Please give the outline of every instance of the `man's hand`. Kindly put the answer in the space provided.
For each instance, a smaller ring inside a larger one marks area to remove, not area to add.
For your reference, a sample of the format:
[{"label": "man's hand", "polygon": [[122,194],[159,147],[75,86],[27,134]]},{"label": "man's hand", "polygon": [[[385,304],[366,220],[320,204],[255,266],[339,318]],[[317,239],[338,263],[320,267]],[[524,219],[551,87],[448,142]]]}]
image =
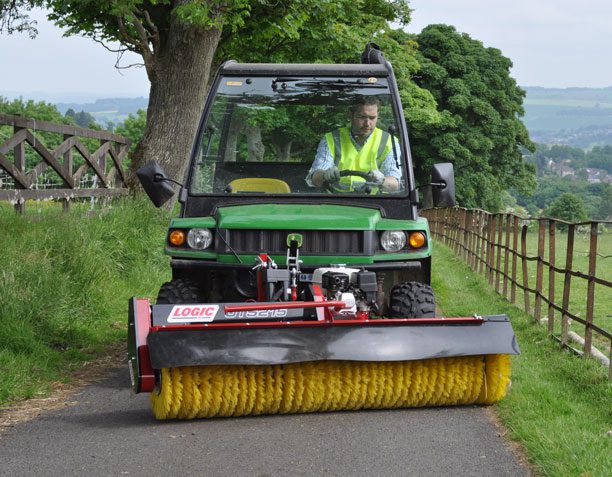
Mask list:
[{"label": "man's hand", "polygon": [[334,166],[322,171],[322,177],[324,182],[328,184],[332,184],[338,182],[340,179],[340,172],[338,168]]},{"label": "man's hand", "polygon": [[378,170],[372,170],[368,173],[366,181],[367,179],[367,181],[377,185],[378,187],[382,186],[385,180],[385,177],[383,173]]}]

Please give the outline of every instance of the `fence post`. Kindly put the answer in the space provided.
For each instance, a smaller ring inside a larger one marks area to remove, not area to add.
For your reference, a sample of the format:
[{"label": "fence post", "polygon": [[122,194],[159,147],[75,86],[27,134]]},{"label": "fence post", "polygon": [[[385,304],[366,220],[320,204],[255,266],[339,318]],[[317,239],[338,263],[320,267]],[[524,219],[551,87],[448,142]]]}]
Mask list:
[{"label": "fence post", "polygon": [[[14,163],[15,167],[20,173],[24,174],[25,172],[26,161],[25,160],[25,144],[22,140],[19,144],[15,145],[13,149],[14,159]],[[25,211],[25,202],[19,202],[19,201],[15,203],[14,208],[17,213],[23,214]],[[14,126],[13,131],[14,135],[26,128]],[[17,181],[14,181],[16,187],[18,185]]]},{"label": "fence post", "polygon": [[504,258],[504,266],[503,277],[504,275],[503,284],[503,294],[504,298],[507,298],[508,292],[508,282],[509,274],[508,276],[509,268],[509,249],[510,241],[511,219],[512,216],[509,214],[505,214],[505,238],[504,245],[505,243]]},{"label": "fence post", "polygon": [[475,270],[476,265],[475,256],[475,214],[474,210],[469,210],[469,233],[468,238],[469,260],[469,264],[472,270]]},{"label": "fence post", "polygon": [[527,247],[526,243],[527,237],[527,226],[526,224],[522,226],[521,235],[521,247],[522,269],[523,278],[524,296],[524,307],[526,312],[529,313],[530,311],[529,297],[528,282],[528,275],[527,252]]},{"label": "fence post", "polygon": [[555,273],[554,269],[555,263],[555,249],[556,245],[555,241],[556,229],[556,222],[550,219],[549,224],[549,267],[548,271],[549,277],[548,302],[548,322],[547,327],[549,335],[554,333],[554,309],[553,305],[555,300]]},{"label": "fence post", "polygon": [[515,214],[514,219],[512,226],[512,282],[510,285],[510,300],[513,304],[516,303],[516,257],[518,253],[518,240],[519,218]]},{"label": "fence post", "polygon": [[503,229],[504,215],[498,215],[497,234],[494,245],[496,250],[495,279],[496,280],[495,289],[497,293],[500,293],[501,266],[501,261],[502,249],[501,245],[503,241]]},{"label": "fence post", "polygon": [[468,213],[467,209],[462,209],[462,226],[463,230],[462,249],[462,254],[464,261],[469,262],[469,250],[467,245],[468,241],[468,229],[467,222],[468,224],[467,216],[468,218]]},{"label": "fence post", "polygon": [[538,219],[538,242],[537,261],[536,284],[536,289],[534,313],[534,318],[539,324],[541,317],[542,290],[543,278],[543,263],[544,257],[545,235],[545,219]]},{"label": "fence post", "polygon": [[488,218],[483,210],[478,211],[479,217],[478,245],[479,260],[478,258],[478,272],[483,275],[485,268],[485,261],[487,256],[488,250],[485,249],[485,225],[488,231]]},{"label": "fence post", "polygon": [[593,321],[594,310],[595,281],[597,250],[597,242],[598,238],[597,231],[597,222],[591,222],[590,233],[589,261],[588,282],[587,293],[586,316],[585,338],[584,349],[585,356],[589,356],[591,352],[592,338],[592,330],[591,326]]},{"label": "fence post", "polygon": [[453,228],[451,232],[452,240],[452,247],[456,255],[460,255],[460,249],[458,245],[459,244],[458,240],[460,225],[460,217],[459,210],[452,208],[450,211],[452,219],[452,226]]},{"label": "fence post", "polygon": [[[73,161],[72,146],[63,155],[63,167],[65,172],[67,176],[72,177],[73,173]],[[63,211],[68,212],[70,208],[70,200],[71,199],[67,198],[62,199]],[[64,141],[70,140],[73,136],[69,134],[64,134],[63,137]],[[78,184],[75,184],[75,187],[78,187]]]},{"label": "fence post", "polygon": [[495,236],[496,226],[497,217],[494,215],[490,215],[490,221],[488,229],[487,240],[487,277],[489,285],[493,285],[494,276],[493,272],[495,252],[494,245],[494,240]]},{"label": "fence post", "polygon": [[569,224],[568,229],[565,270],[564,273],[564,283],[562,303],[562,321],[561,342],[563,346],[567,345],[569,329],[569,318],[567,315],[569,304],[571,285],[571,270],[573,262],[573,255],[575,232],[575,224]]}]

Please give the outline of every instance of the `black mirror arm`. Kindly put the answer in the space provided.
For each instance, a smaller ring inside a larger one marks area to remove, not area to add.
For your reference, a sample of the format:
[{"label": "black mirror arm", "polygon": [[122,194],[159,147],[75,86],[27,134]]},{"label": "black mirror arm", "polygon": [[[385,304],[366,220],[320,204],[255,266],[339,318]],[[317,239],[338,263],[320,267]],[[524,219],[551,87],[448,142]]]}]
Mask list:
[{"label": "black mirror arm", "polygon": [[443,189],[447,186],[447,183],[445,182],[433,182],[431,183],[416,185],[415,190],[421,189],[425,187],[431,186],[436,188]]},{"label": "black mirror arm", "polygon": [[183,184],[179,182],[164,176],[164,175],[159,173],[155,173],[153,177],[153,182],[165,182],[163,181],[171,182],[181,187],[185,187],[184,186]]}]

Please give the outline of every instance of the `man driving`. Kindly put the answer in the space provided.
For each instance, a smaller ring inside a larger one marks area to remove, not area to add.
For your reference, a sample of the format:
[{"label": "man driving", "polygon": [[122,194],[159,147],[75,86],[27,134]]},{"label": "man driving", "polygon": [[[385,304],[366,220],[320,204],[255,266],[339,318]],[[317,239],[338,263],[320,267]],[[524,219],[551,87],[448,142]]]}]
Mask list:
[{"label": "man driving", "polygon": [[[310,186],[323,187],[332,187],[336,190],[348,192],[361,192],[373,186],[385,192],[393,192],[399,189],[401,174],[399,163],[400,148],[396,140],[387,132],[376,127],[380,106],[380,99],[370,96],[361,96],[349,109],[350,125],[325,134],[318,147],[315,159],[306,180]],[[364,173],[365,177],[355,176],[339,176],[342,170],[358,171]],[[397,161],[395,155],[399,155]]]}]

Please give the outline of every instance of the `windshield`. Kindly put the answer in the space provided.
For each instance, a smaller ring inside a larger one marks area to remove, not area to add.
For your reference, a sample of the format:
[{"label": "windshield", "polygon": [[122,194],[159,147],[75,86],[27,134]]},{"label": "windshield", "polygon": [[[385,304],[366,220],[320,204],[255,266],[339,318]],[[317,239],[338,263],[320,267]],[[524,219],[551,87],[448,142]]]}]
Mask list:
[{"label": "windshield", "polygon": [[272,194],[295,195],[313,194],[352,195],[396,195],[405,193],[406,181],[405,165],[397,132],[399,128],[386,78],[319,77],[222,77],[207,120],[202,130],[190,180],[190,191],[194,194]]}]

